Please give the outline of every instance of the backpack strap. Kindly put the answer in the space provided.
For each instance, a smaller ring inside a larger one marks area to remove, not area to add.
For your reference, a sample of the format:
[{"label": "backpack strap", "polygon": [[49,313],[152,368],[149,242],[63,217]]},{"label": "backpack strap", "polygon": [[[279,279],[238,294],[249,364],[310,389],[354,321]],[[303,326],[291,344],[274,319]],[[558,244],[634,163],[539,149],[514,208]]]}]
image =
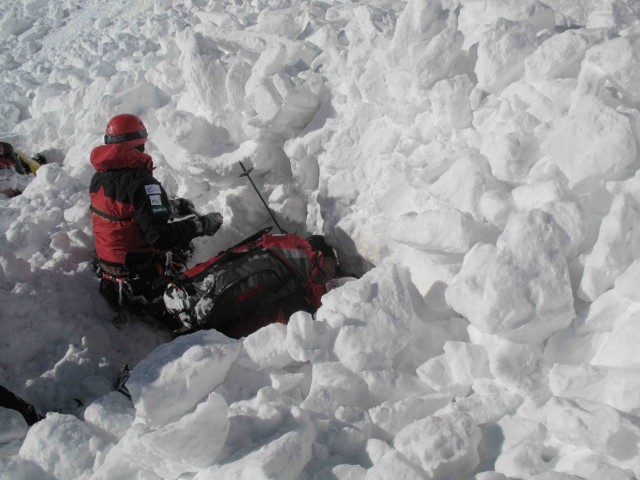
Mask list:
[{"label": "backpack strap", "polygon": [[126,217],[119,217],[111,215],[98,209],[92,205],[90,207],[90,211],[95,214],[108,220],[113,221],[128,221],[132,220],[132,216]]},{"label": "backpack strap", "polygon": [[226,253],[236,248],[241,246],[255,241],[259,239],[264,235],[268,234],[272,229],[273,227],[270,226],[258,231],[229,248],[220,253]]}]

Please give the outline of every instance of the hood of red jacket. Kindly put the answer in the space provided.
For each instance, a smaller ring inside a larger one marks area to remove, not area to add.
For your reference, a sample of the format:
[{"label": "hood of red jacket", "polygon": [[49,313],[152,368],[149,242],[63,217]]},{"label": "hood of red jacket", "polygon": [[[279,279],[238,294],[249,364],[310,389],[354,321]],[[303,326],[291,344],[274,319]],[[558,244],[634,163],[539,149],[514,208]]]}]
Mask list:
[{"label": "hood of red jacket", "polygon": [[152,157],[131,147],[130,145],[116,144],[109,144],[96,147],[92,150],[90,158],[91,163],[98,172],[103,172],[108,170],[125,169],[133,168],[134,169],[142,169],[151,172],[153,169],[153,162]]}]

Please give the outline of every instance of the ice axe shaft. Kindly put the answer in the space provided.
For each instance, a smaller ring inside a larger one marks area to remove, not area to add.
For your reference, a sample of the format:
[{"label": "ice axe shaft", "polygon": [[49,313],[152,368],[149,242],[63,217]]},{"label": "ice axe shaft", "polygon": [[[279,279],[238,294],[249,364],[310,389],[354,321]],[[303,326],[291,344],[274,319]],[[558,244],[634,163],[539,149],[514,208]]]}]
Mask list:
[{"label": "ice axe shaft", "polygon": [[279,229],[280,233],[288,233],[283,229],[281,228],[271,210],[263,198],[259,191],[257,187],[250,176],[250,174],[253,170],[253,167],[247,170],[241,161],[238,161],[244,173],[241,174],[240,177],[247,177],[260,199],[267,210],[270,216],[278,229]]}]

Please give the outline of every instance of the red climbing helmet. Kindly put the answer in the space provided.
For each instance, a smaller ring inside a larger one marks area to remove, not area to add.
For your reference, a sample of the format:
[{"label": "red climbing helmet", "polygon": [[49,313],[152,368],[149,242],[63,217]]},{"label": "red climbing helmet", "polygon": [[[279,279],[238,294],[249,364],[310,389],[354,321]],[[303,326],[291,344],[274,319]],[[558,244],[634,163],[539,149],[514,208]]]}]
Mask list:
[{"label": "red climbing helmet", "polygon": [[147,132],[144,124],[140,118],[131,114],[121,114],[113,117],[108,123],[106,128],[104,140],[105,144],[123,143],[133,147],[144,144],[147,140]]}]

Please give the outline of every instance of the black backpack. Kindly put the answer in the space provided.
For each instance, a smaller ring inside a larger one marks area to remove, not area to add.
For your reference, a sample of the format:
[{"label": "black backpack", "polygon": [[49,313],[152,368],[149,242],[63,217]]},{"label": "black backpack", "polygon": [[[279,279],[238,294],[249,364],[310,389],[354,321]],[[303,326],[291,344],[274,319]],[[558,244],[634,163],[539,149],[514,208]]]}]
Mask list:
[{"label": "black backpack", "polygon": [[216,256],[178,275],[167,287],[164,294],[164,302],[167,311],[189,329],[216,328],[228,322],[254,312],[262,311],[272,304],[293,295],[303,295],[309,304],[319,308],[319,298],[315,298],[311,283],[321,264],[322,253],[315,251],[305,239],[294,234],[272,235],[262,234],[222,252]]}]

